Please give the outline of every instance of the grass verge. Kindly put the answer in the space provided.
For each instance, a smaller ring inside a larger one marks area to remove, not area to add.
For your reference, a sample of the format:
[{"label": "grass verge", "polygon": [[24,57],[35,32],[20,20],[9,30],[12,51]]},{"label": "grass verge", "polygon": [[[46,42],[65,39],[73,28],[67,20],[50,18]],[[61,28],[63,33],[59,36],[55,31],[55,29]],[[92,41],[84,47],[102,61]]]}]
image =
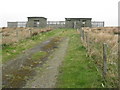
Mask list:
[{"label": "grass verge", "polygon": [[64,30],[62,29],[56,29],[58,30],[49,31],[51,32],[40,33],[40,34],[29,38],[24,40],[22,40],[16,43],[14,43],[10,45],[8,45],[2,46],[2,63],[5,63],[7,61],[17,57],[17,56],[23,52],[26,52],[24,51],[33,47],[39,43],[48,39],[51,37],[53,37],[58,35]]},{"label": "grass verge", "polygon": [[101,82],[102,79],[100,75],[101,75],[97,70],[95,66],[95,65],[90,58],[86,57],[86,50],[84,46],[82,46],[82,44],[80,40],[80,36],[74,33],[73,33],[68,37],[70,37],[69,46],[68,45],[67,55],[65,56],[65,60],[63,62],[62,67],[61,65],[59,74],[58,78],[58,81],[56,85],[57,88],[101,88],[102,86]]}]

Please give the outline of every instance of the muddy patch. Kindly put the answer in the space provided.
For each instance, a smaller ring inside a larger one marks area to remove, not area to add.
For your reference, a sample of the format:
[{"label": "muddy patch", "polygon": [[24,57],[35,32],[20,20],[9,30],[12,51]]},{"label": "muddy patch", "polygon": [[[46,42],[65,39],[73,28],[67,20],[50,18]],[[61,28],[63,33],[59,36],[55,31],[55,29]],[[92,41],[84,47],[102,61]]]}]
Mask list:
[{"label": "muddy patch", "polygon": [[41,70],[36,70],[36,74],[32,80],[28,80],[25,86],[21,88],[56,88],[57,76],[58,78],[59,71],[59,67],[62,63],[63,59],[64,61],[64,57],[66,54],[66,52],[68,45],[69,38],[66,38],[59,44],[59,48],[54,51],[48,58],[47,62],[44,64],[42,68],[39,69]]},{"label": "muddy patch", "polygon": [[[11,60],[8,62],[4,64],[3,65],[2,70],[3,68],[2,77],[2,82],[3,88],[19,88],[23,87],[26,83],[26,81],[33,78],[33,77],[36,73],[34,69],[35,67],[39,67],[42,66],[47,59],[49,55],[53,52],[55,48],[58,48],[59,43],[64,39],[61,37],[55,37],[51,39],[39,44],[35,47],[27,51],[22,55],[21,55],[17,58],[13,60]],[[45,52],[45,54],[40,57],[39,56],[37,60],[33,60],[35,59],[31,57],[36,53],[38,53],[39,52]]]}]

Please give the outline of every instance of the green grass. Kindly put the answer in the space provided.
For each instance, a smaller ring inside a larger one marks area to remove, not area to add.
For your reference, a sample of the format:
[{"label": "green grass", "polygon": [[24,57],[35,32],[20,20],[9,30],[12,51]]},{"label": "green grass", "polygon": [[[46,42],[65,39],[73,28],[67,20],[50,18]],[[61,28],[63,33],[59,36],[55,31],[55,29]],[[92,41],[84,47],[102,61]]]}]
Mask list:
[{"label": "green grass", "polygon": [[7,61],[17,57],[17,56],[26,50],[32,48],[33,47],[39,43],[48,39],[51,37],[57,36],[63,31],[65,30],[63,29],[56,29],[58,30],[49,31],[51,32],[40,33],[40,34],[29,38],[24,40],[22,40],[16,43],[14,43],[10,45],[8,45],[2,46],[2,62],[5,63]]},{"label": "green grass", "polygon": [[60,72],[58,77],[58,81],[56,85],[56,87],[61,88],[95,88],[102,87],[101,85],[102,79],[99,72],[97,70],[95,66],[95,65],[90,58],[86,57],[86,51],[85,47],[83,47],[81,42],[80,40],[80,36],[76,34],[72,33],[69,35],[70,39],[69,44],[67,52],[67,56],[66,54],[65,59],[63,62],[62,66],[60,68]]},{"label": "green grass", "polygon": [[31,58],[33,60],[38,60],[45,57],[47,54],[47,52],[43,51],[39,51],[41,52],[34,53]]},{"label": "green grass", "polygon": [[[99,72],[96,69],[95,65],[89,57],[86,57],[86,51],[85,47],[83,47],[81,42],[80,39],[80,35],[79,35],[74,31],[76,30],[68,29],[70,30],[64,29],[60,29],[56,30],[40,34],[36,36],[20,41],[20,42],[5,46],[3,46],[3,52],[2,50],[3,58],[3,63],[16,57],[24,51],[28,49],[33,47],[39,43],[50,38],[51,37],[58,36],[69,37],[70,39],[68,48],[67,53],[63,62],[63,63],[60,68],[60,72],[58,77],[58,81],[56,85],[56,87],[61,88],[93,88],[102,87],[101,85],[102,79]],[[37,60],[47,54],[43,52],[39,52],[34,54],[33,53],[32,58],[33,60]]]}]

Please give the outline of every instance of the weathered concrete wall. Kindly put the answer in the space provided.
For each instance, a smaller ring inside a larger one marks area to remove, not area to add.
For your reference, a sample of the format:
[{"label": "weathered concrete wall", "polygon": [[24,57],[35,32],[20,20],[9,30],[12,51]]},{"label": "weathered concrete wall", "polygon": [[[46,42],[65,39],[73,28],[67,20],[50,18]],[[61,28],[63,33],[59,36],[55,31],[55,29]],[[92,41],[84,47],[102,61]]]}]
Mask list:
[{"label": "weathered concrete wall", "polygon": [[71,21],[66,21],[65,23],[65,27],[68,28],[74,28],[74,24],[73,23],[75,22]]},{"label": "weathered concrete wall", "polygon": [[85,27],[92,27],[91,22],[91,20],[86,20]]},{"label": "weathered concrete wall", "polygon": [[82,21],[76,21],[75,24],[76,24],[74,28],[81,28],[82,26]]},{"label": "weathered concrete wall", "polygon": [[47,19],[43,17],[28,17],[28,20],[27,27],[34,27],[43,28],[47,26]]},{"label": "weathered concrete wall", "polygon": [[88,27],[92,27],[91,22],[91,18],[65,18],[65,23],[66,21],[65,27],[68,28],[75,28]]}]

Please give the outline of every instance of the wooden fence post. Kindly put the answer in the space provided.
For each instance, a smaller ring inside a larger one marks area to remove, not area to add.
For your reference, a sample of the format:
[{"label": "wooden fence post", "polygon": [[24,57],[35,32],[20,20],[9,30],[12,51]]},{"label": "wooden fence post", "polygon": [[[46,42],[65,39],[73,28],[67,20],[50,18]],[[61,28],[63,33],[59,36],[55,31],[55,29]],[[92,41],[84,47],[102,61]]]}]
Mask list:
[{"label": "wooden fence post", "polygon": [[32,34],[32,30],[30,28],[29,30],[30,38]]},{"label": "wooden fence post", "polygon": [[74,30],[76,27],[76,21],[74,21]]},{"label": "wooden fence post", "polygon": [[19,42],[19,33],[17,29],[16,31],[16,37]]},{"label": "wooden fence post", "polygon": [[86,38],[87,50],[89,54],[89,35],[90,34],[86,33]]},{"label": "wooden fence post", "polygon": [[85,32],[85,41],[87,45],[87,34],[89,33]]},{"label": "wooden fence post", "polygon": [[84,35],[85,37],[84,33],[84,30],[82,30],[83,39],[84,41]]},{"label": "wooden fence post", "polygon": [[84,34],[84,44],[87,49],[86,39],[87,35],[85,31]]},{"label": "wooden fence post", "polygon": [[103,45],[103,78],[105,79],[107,71],[107,44],[105,42]]},{"label": "wooden fence post", "polygon": [[80,35],[82,41],[82,29],[80,29]]}]

